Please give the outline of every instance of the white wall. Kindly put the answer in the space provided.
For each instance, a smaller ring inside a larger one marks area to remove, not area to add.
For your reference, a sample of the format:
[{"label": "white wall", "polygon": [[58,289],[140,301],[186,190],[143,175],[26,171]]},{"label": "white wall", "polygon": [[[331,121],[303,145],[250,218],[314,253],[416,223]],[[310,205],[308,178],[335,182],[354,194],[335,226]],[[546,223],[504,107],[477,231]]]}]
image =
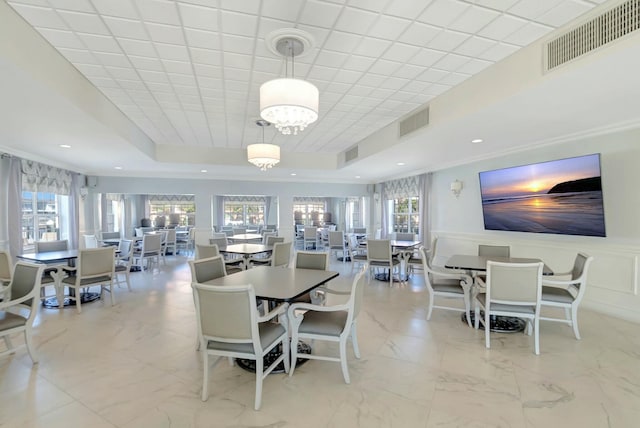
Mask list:
[{"label": "white wall", "polygon": [[212,209],[214,195],[266,195],[277,196],[279,206],[278,211],[279,234],[293,240],[293,196],[332,197],[367,196],[367,186],[363,184],[338,184],[316,183],[276,182],[234,181],[212,180],[137,178],[109,177],[100,176],[97,181],[97,186],[90,191],[95,193],[154,194],[194,194],[196,206],[196,229],[210,229],[213,224],[213,214]]},{"label": "white wall", "polygon": [[[640,298],[638,294],[640,243],[640,129],[606,135],[601,135],[544,147],[533,150],[435,172],[433,178],[432,231],[439,237],[436,264],[443,264],[452,253],[475,254],[478,243],[510,244],[512,256],[539,257],[556,272],[569,271],[577,250],[596,256],[590,272],[584,305],[608,314],[640,322]],[[591,153],[601,153],[601,169],[605,210],[606,238],[495,231],[484,230],[478,175],[481,171],[576,156]],[[456,179],[463,181],[464,187],[458,199],[450,192],[450,183]]]}]

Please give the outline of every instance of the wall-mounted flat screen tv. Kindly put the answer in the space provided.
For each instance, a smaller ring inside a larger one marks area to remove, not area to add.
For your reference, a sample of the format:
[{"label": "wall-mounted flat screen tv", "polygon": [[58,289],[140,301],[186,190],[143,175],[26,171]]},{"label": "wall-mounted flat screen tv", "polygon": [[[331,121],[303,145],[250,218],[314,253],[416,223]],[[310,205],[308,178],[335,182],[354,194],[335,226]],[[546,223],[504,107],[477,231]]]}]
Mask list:
[{"label": "wall-mounted flat screen tv", "polygon": [[479,173],[485,230],[495,230],[591,236],[605,237],[604,211],[599,153],[582,156],[482,172]]}]

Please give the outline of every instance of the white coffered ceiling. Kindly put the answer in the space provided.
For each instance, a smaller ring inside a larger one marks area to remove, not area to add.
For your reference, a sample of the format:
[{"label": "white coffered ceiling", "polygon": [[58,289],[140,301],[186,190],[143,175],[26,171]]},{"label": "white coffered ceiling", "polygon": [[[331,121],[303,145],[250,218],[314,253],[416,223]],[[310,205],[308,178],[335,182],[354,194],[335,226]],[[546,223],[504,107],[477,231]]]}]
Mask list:
[{"label": "white coffered ceiling", "polygon": [[[90,174],[117,174],[112,167],[123,166],[122,174],[139,175],[169,174],[191,176],[204,168],[218,176],[256,177],[284,177],[297,170],[299,178],[352,179],[357,174],[369,180],[403,173],[386,169],[375,156],[345,168],[338,167],[338,154],[562,25],[595,8],[602,0],[183,0],[7,0],[8,4],[147,136],[152,147],[146,151],[129,139],[110,135],[109,126],[93,122],[91,115],[48,94],[0,55],[0,64],[7,91],[20,84],[20,93],[48,99],[38,102],[60,117],[35,134],[24,131],[23,149]],[[285,63],[267,50],[264,36],[281,28],[298,28],[311,34],[316,41],[312,51],[295,62],[295,76],[311,81],[320,89],[320,119],[298,136],[283,136],[270,128],[265,139],[282,147],[283,165],[265,174],[246,164],[245,146],[261,139],[261,131],[254,123],[259,117],[259,86],[266,81],[285,75]],[[72,149],[42,151],[47,134],[56,144],[71,141]],[[60,126],[67,111],[75,122]],[[5,141],[18,141],[16,130]],[[13,115],[23,114],[13,103]],[[85,114],[87,123],[74,123]],[[35,104],[29,114],[39,114]],[[542,140],[560,135],[541,135]]]}]

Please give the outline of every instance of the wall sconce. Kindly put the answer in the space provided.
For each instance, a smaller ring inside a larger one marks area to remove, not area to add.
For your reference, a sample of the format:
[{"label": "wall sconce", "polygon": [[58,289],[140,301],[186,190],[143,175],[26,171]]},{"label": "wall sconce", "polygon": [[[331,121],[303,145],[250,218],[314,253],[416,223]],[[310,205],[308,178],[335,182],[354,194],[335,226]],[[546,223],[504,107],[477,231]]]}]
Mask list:
[{"label": "wall sconce", "polygon": [[451,192],[455,195],[456,198],[458,198],[460,194],[463,187],[463,183],[460,181],[456,179],[455,181],[451,182],[450,187]]},{"label": "wall sconce", "polygon": [[88,188],[84,186],[82,186],[79,191],[81,199],[84,201],[88,195]]}]

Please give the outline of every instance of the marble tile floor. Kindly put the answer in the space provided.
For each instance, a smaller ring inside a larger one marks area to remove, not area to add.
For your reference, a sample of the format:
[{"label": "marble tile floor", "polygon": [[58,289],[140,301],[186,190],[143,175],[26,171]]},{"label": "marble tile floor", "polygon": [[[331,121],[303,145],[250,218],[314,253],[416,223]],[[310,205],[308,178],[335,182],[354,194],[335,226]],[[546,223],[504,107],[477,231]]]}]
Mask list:
[{"label": "marble tile floor", "polygon": [[[427,294],[420,273],[406,284],[389,287],[388,283],[374,280],[367,284],[364,310],[359,319],[360,361],[348,350],[351,385],[344,384],[338,363],[313,361],[297,368],[293,378],[279,373],[265,379],[262,410],[253,411],[254,376],[222,360],[211,373],[209,401],[201,402],[202,361],[195,349],[195,323],[188,265],[182,256],[168,257],[165,267],[131,275],[133,292],[117,288],[115,307],[107,301],[84,305],[80,315],[72,307],[62,310],[41,308],[35,324],[35,342],[41,363],[33,367],[25,350],[0,360],[0,427],[126,427],[515,427],[638,427],[640,422],[640,339],[638,325],[581,309],[581,341],[574,340],[570,327],[543,321],[541,328],[541,356],[532,353],[532,338],[522,334],[493,334],[491,350],[485,349],[483,332],[470,329],[459,320],[459,313],[435,309],[431,321],[426,321]],[[351,265],[335,262],[331,266],[342,273],[331,285],[346,288],[352,279]],[[318,343],[316,350],[337,353],[337,347]]]}]

